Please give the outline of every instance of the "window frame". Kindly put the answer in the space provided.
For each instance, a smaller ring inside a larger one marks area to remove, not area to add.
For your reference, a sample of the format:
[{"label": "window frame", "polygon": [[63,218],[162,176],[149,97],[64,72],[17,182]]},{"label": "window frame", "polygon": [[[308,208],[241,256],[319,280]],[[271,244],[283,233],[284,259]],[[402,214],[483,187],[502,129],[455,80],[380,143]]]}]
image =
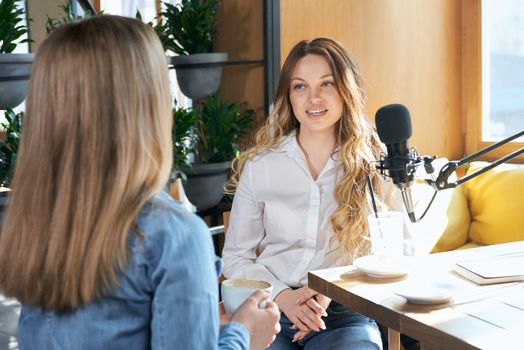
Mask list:
[{"label": "window frame", "polygon": [[[462,0],[462,23],[463,27],[462,46],[463,51],[462,54],[463,112],[465,117],[464,133],[465,131],[465,153],[470,154],[474,153],[484,148],[494,144],[495,142],[482,140],[483,107],[482,100],[482,85],[483,79],[482,74],[483,68],[482,45],[482,0]],[[494,150],[479,158],[479,160],[493,161],[521,148],[524,147],[524,142],[510,142]],[[509,162],[524,163],[524,153]]]}]

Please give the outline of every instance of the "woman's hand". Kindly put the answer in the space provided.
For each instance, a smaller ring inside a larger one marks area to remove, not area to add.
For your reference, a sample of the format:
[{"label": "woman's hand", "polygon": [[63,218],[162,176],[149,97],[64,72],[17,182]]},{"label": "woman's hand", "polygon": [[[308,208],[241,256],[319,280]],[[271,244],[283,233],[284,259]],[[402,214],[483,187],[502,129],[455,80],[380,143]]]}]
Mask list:
[{"label": "woman's hand", "polygon": [[320,305],[314,297],[319,294],[307,287],[303,287],[296,290],[287,289],[279,293],[275,299],[276,302],[283,312],[299,331],[299,333],[303,332],[308,333],[312,330],[316,331],[320,331],[320,329],[325,329],[325,325],[321,317],[327,315],[324,307]]},{"label": "woman's hand", "polygon": [[325,312],[331,302],[331,299],[319,293],[316,293],[313,298],[306,298],[296,301],[300,304],[305,303],[309,305],[313,308],[317,308],[318,306],[314,304],[318,304],[323,309],[324,313],[322,316],[328,316]]},{"label": "woman's hand", "polygon": [[[325,310],[326,311],[331,301],[331,299],[321,294],[317,294],[311,298],[298,300],[298,303],[305,303],[309,305],[310,307],[315,308],[318,306],[314,304],[317,304]],[[294,336],[292,342],[295,342],[304,338],[310,331],[305,331],[299,330]],[[324,314],[321,316],[326,316],[327,314],[324,310]]]},{"label": "woman's hand", "polygon": [[[250,349],[253,350],[265,349],[270,346],[275,339],[276,334],[280,331],[280,313],[277,304],[272,301],[266,300],[270,293],[260,290],[254,293],[235,311],[231,317],[231,321],[243,324],[248,330],[250,334]],[[263,309],[259,308],[260,303],[265,300],[265,306]]]}]

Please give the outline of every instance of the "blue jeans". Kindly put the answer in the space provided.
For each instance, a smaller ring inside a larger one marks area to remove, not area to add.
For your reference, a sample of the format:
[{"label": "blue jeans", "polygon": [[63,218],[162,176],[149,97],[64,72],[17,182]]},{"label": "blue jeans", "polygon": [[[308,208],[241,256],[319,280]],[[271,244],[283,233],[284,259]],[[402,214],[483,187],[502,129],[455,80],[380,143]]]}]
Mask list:
[{"label": "blue jeans", "polygon": [[335,302],[331,302],[327,310],[328,316],[323,318],[326,325],[326,330],[322,330],[318,332],[312,331],[306,337],[299,341],[294,343],[291,342],[297,330],[289,328],[293,325],[283,312],[280,319],[281,331],[277,336],[274,342],[269,349],[274,350],[296,350],[300,349],[309,350],[349,349],[356,350],[366,349],[381,350],[382,346],[381,334],[375,321],[371,319],[353,311],[346,307]]}]

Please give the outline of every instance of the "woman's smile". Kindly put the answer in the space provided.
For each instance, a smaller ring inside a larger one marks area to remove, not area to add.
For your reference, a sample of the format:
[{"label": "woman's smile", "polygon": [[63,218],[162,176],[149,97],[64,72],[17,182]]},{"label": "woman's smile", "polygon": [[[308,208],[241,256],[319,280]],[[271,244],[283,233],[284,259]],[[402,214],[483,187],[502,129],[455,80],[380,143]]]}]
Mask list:
[{"label": "woman's smile", "polygon": [[310,118],[316,119],[320,119],[326,115],[328,111],[328,109],[309,109],[311,110],[307,110],[306,112]]}]

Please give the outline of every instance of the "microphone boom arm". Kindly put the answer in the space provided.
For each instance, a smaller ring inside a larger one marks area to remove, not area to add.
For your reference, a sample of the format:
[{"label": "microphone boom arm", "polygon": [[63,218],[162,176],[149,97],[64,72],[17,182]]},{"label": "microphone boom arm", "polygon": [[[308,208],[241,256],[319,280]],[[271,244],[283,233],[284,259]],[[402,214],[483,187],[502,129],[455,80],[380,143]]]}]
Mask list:
[{"label": "microphone boom arm", "polygon": [[521,148],[503,157],[492,162],[485,167],[471,174],[466,175],[455,181],[450,183],[448,180],[452,173],[459,167],[465,164],[467,164],[488,152],[489,152],[511,141],[524,135],[524,129],[516,134],[509,137],[470,155],[457,161],[451,161],[444,165],[438,175],[436,181],[425,180],[430,184],[435,186],[437,190],[441,190],[450,188],[454,188],[463,183],[507,161],[524,153],[524,147]]}]

